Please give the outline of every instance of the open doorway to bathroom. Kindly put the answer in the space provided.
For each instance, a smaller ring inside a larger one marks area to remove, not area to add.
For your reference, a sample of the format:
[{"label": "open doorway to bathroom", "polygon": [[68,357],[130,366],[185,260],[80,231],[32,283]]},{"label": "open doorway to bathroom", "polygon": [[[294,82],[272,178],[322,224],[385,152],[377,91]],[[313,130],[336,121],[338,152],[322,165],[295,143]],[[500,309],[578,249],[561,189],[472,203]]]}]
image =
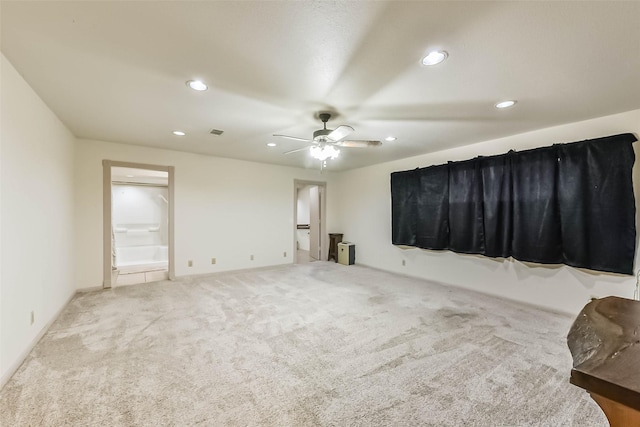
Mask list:
[{"label": "open doorway to bathroom", "polygon": [[104,287],[118,286],[157,281],[173,278],[173,225],[172,221],[173,168],[167,167],[108,161],[104,161],[104,206],[105,228],[104,232],[105,270]]},{"label": "open doorway to bathroom", "polygon": [[326,184],[322,182],[312,182],[295,180],[295,198],[294,209],[295,227],[294,231],[295,247],[295,263],[306,263],[316,261],[322,259],[322,255],[326,246],[324,237],[325,233],[325,202]]}]

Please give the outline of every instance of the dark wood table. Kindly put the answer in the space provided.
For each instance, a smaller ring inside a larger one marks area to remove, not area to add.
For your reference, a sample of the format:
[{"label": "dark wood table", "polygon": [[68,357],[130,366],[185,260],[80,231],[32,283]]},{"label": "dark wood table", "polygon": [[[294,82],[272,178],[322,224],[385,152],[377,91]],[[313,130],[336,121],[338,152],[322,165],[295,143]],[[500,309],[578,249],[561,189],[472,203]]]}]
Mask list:
[{"label": "dark wood table", "polygon": [[338,246],[337,248],[338,243],[342,242],[343,234],[341,233],[329,233],[329,248],[327,260],[334,259],[336,263],[338,260]]},{"label": "dark wood table", "polygon": [[568,335],[567,342],[573,357],[573,367],[569,382],[586,390],[601,408],[607,417],[611,426],[640,426],[640,301],[616,297],[607,297],[600,299],[594,299],[585,306],[574,322]]}]

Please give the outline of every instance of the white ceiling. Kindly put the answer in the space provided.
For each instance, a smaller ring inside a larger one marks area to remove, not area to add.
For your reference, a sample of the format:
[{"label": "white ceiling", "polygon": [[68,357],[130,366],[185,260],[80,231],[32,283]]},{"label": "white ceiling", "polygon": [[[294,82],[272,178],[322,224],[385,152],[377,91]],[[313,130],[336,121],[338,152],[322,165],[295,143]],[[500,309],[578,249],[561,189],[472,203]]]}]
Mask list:
[{"label": "white ceiling", "polygon": [[[282,153],[305,145],[301,142],[273,137],[274,132],[308,138],[321,125],[314,115],[320,110],[332,110],[340,115],[328,125],[350,124],[356,130],[351,139],[381,139],[393,134],[398,140],[373,149],[344,148],[340,158],[329,163],[329,170],[344,170],[560,124],[640,108],[640,2],[345,2],[341,1],[269,2],[78,2],[13,2],[1,1],[1,50],[26,80],[77,137],[165,148],[282,165],[318,167],[306,151],[288,155]],[[418,64],[422,56],[433,47],[449,51],[448,61],[429,69]],[[199,93],[186,88],[186,80],[203,79],[210,90]],[[518,99],[517,107],[499,111],[492,106],[503,99]],[[209,135],[211,128],[225,130],[222,136]],[[188,132],[184,138],[170,134],[177,129]],[[276,148],[266,147],[267,142],[277,142]]]}]

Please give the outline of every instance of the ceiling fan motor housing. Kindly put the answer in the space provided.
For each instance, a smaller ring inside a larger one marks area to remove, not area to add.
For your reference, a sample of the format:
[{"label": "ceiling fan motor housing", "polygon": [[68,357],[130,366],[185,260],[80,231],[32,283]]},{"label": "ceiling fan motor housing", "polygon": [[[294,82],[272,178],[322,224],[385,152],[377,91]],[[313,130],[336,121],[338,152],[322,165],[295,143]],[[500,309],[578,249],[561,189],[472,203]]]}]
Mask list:
[{"label": "ceiling fan motor housing", "polygon": [[333,130],[332,129],[328,129],[323,129],[317,130],[313,133],[313,137],[314,141],[327,141],[327,140],[326,136],[330,134]]},{"label": "ceiling fan motor housing", "polygon": [[327,129],[326,126],[327,121],[331,118],[331,114],[325,112],[323,113],[319,113],[318,116],[323,123],[323,129],[317,130],[313,133],[313,140],[316,142],[327,142],[328,138],[325,137],[333,131],[331,129]]}]

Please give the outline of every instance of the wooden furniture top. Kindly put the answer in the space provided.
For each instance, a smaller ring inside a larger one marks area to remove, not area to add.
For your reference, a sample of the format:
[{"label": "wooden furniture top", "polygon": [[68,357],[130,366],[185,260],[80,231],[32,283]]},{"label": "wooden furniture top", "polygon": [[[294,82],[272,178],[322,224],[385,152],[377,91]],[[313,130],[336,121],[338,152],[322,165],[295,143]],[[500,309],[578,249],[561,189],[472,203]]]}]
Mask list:
[{"label": "wooden furniture top", "polygon": [[573,367],[570,380],[571,383],[610,400],[640,411],[640,301],[616,297],[608,297],[601,299],[594,299],[585,306],[574,322],[568,335],[567,342],[573,357]]}]

